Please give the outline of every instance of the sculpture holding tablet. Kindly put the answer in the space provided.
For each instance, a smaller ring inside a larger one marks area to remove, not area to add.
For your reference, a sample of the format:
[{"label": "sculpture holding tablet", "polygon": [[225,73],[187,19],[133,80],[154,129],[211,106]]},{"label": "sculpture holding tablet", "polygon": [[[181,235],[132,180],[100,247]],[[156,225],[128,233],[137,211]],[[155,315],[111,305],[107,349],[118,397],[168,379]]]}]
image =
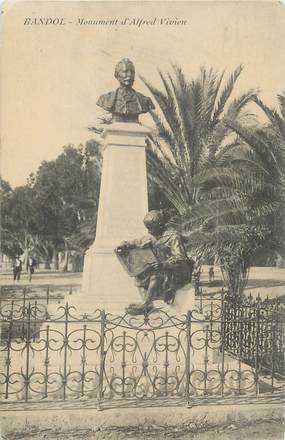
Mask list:
[{"label": "sculpture holding tablet", "polygon": [[140,292],[143,302],[140,304],[130,304],[126,311],[135,315],[147,312],[153,309],[153,301],[160,299],[168,304],[172,304],[175,298],[176,290],[184,286],[191,281],[193,262],[188,258],[182,242],[181,236],[175,231],[166,228],[164,217],[160,211],[151,211],[144,217],[144,224],[148,230],[149,234],[144,237],[129,241],[122,242],[115,250],[116,254],[124,268],[130,276],[135,278],[136,284]]}]

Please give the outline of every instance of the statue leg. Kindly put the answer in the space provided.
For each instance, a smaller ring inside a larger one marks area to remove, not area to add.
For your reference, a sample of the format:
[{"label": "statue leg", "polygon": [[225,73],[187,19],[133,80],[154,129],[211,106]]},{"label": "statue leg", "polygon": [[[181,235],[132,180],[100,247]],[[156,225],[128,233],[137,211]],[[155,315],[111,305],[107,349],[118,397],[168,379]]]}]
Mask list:
[{"label": "statue leg", "polygon": [[164,300],[167,304],[172,305],[174,301],[176,292],[175,290],[170,290],[172,291],[168,291],[165,295],[165,296]]},{"label": "statue leg", "polygon": [[142,287],[138,287],[139,291],[141,297],[143,302],[145,302],[147,298],[147,291],[146,289]]},{"label": "statue leg", "polygon": [[159,277],[155,274],[151,274],[148,280],[147,289],[141,286],[137,286],[143,301],[143,303],[137,304],[131,304],[126,308],[126,312],[132,315],[140,315],[145,313],[145,311],[149,312],[153,307],[153,301],[156,297],[159,290],[160,282]]},{"label": "statue leg", "polygon": [[148,304],[152,303],[153,300],[157,297],[159,292],[159,288],[160,282],[158,276],[155,274],[154,274],[150,276],[150,278],[148,288],[146,294],[146,298],[145,302]]}]

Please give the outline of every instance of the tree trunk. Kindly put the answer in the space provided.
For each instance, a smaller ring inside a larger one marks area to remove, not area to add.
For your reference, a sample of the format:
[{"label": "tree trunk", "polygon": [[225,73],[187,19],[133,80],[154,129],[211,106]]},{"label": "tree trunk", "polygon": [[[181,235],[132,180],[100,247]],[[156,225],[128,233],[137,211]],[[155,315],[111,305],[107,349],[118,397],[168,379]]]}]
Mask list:
[{"label": "tree trunk", "polygon": [[50,260],[50,259],[48,256],[45,261],[45,263],[44,268],[47,269],[51,269]]},{"label": "tree trunk", "polygon": [[81,272],[83,269],[83,264],[84,256],[81,254],[77,253],[73,256],[72,261],[72,272]]},{"label": "tree trunk", "polygon": [[285,264],[284,260],[280,254],[277,254],[276,263],[276,267],[279,268],[284,268],[285,266]]},{"label": "tree trunk", "polygon": [[25,234],[24,245],[24,256],[23,267],[25,267],[28,272],[28,265],[29,249],[29,239],[27,234]]},{"label": "tree trunk", "polygon": [[54,270],[58,270],[59,268],[59,254],[56,248],[54,248],[53,251],[53,262]]},{"label": "tree trunk", "polygon": [[68,249],[66,249],[65,254],[65,256],[63,268],[63,272],[68,272],[68,266],[69,262],[70,252]]},{"label": "tree trunk", "polygon": [[249,273],[250,267],[244,263],[237,263],[234,265],[221,264],[221,270],[222,274],[225,284],[229,291],[231,295],[241,295],[243,292],[248,280]]}]

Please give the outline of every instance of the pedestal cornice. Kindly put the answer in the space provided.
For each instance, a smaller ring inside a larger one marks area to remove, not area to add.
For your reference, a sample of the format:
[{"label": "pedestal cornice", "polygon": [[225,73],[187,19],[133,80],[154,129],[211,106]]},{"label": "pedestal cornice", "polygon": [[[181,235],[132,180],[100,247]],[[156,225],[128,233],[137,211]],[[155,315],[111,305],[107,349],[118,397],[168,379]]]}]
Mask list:
[{"label": "pedestal cornice", "polygon": [[116,134],[124,134],[139,135],[143,136],[147,135],[151,133],[151,129],[150,128],[138,123],[120,122],[113,122],[115,123],[108,124],[105,128],[102,134],[102,137],[105,138],[109,133]]}]

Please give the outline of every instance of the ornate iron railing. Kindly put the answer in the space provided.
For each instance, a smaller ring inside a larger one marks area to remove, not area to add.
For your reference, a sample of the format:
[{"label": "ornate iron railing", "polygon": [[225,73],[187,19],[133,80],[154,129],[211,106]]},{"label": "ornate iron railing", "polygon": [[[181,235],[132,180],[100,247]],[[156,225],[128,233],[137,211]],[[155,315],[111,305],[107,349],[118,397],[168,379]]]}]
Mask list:
[{"label": "ornate iron railing", "polygon": [[[279,359],[278,355],[276,360],[276,332],[278,327],[281,339],[280,323],[285,320],[280,310],[277,322],[276,315],[268,312],[268,321],[262,320],[262,312],[252,315],[238,309],[238,303],[232,303],[230,298],[221,294],[221,301],[205,301],[198,304],[197,309],[182,315],[173,315],[170,311],[156,310],[143,316],[115,316],[98,309],[89,314],[79,314],[71,305],[48,307],[44,304],[15,302],[3,304],[0,310],[0,322],[2,330],[0,380],[1,394],[3,401],[51,399],[94,398],[100,403],[112,400],[132,399],[137,400],[144,399],[183,398],[188,405],[197,398],[213,396],[225,397],[233,395],[254,396],[265,393],[277,393],[282,391],[282,383],[277,366]],[[266,349],[267,363],[264,369],[264,355]],[[266,321],[269,326],[265,332]]]},{"label": "ornate iron railing", "polygon": [[267,298],[263,301],[259,295],[254,299],[251,295],[247,296],[235,296],[225,295],[224,300],[223,314],[225,322],[225,349],[232,354],[242,359],[243,361],[261,371],[269,371],[276,375],[284,376],[285,372],[284,355],[284,320],[285,312],[284,305],[280,303],[278,299],[270,300]]}]

